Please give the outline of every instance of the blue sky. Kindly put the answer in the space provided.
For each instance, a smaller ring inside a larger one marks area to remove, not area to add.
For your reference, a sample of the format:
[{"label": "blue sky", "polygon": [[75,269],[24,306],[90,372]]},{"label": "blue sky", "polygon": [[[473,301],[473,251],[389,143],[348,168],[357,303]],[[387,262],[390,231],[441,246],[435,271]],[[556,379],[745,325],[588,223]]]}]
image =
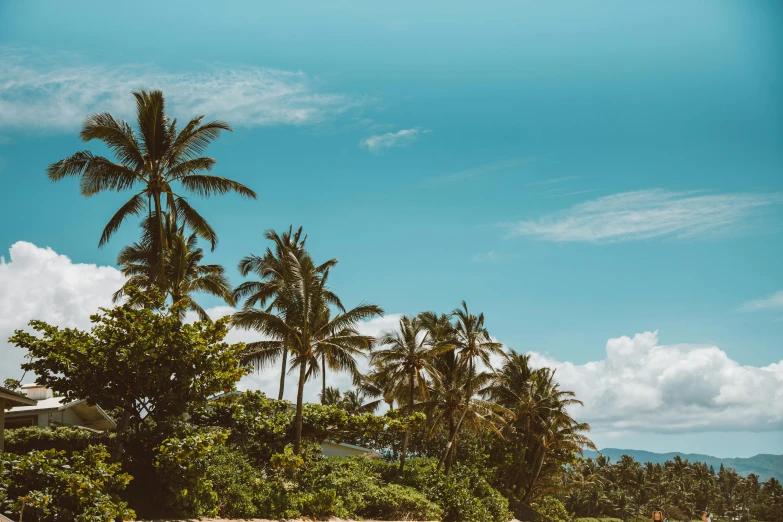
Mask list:
[{"label": "blue sky", "polygon": [[[232,2],[217,9],[207,2],[61,3],[0,3],[0,181],[2,188],[0,250],[12,264],[10,247],[22,240],[82,263],[112,266],[119,247],[136,238],[136,226],[129,222],[105,249],[96,248],[101,229],[123,199],[113,194],[81,199],[75,182],[53,185],[45,178],[45,166],[81,148],[103,149],[77,140],[78,127],[86,113],[105,110],[131,117],[130,89],[163,87],[173,115],[182,119],[198,114],[227,120],[236,128],[208,150],[219,162],[215,172],[242,181],[259,193],[257,202],[228,197],[196,202],[221,236],[212,260],[233,268],[241,256],[263,249],[263,230],[303,224],[315,256],[340,258],[331,283],[348,304],[371,299],[392,314],[451,310],[463,299],[486,315],[490,331],[508,346],[576,367],[604,359],[614,369],[607,341],[627,335],[646,354],[670,353],[665,347],[679,344],[683,362],[703,352],[718,359],[687,376],[709,387],[727,380],[744,368],[770,379],[759,400],[783,399],[783,369],[768,366],[781,362],[783,317],[783,240],[783,10],[777,2],[576,2],[397,3],[301,2],[259,6],[256,2]],[[652,409],[658,419],[699,417],[693,425],[678,420],[660,437],[639,422],[632,429],[598,415],[604,396],[587,413],[599,428],[599,443],[656,450],[697,450],[708,437],[714,454],[778,452],[783,445],[783,413],[777,405],[748,426],[732,416],[728,390],[719,386],[708,402],[665,400]],[[635,335],[658,331],[653,345]],[[663,388],[668,373],[648,377]],[[630,372],[629,379],[647,380],[647,375]],[[617,382],[605,383],[609,396]]]}]

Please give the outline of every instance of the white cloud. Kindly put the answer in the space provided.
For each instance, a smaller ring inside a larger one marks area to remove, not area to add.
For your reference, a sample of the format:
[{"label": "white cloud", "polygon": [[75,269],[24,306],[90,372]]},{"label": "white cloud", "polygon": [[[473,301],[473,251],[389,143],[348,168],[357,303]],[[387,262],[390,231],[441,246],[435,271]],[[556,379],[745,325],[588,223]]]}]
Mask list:
[{"label": "white cloud", "polygon": [[671,192],[659,189],[614,194],[582,203],[567,210],[551,214],[537,220],[522,221],[507,225],[512,236],[528,236],[539,239],[560,242],[575,241],[600,243],[648,239],[663,236],[671,236],[679,238],[692,238],[698,236],[724,234],[734,232],[748,225],[748,221],[769,207],[783,201],[780,194],[759,194],[747,193],[725,194],[706,194],[690,192]]},{"label": "white cloud", "polygon": [[8,128],[71,130],[79,126],[89,113],[106,111],[129,120],[134,115],[134,101],[129,92],[140,89],[162,89],[166,95],[169,113],[182,119],[204,114],[208,119],[219,118],[237,126],[298,125],[317,123],[362,103],[361,99],[337,93],[321,92],[315,83],[302,72],[267,68],[215,66],[205,72],[165,72],[147,64],[131,64],[112,66],[85,64],[74,56],[63,54],[44,56],[25,50],[0,48],[0,120]]},{"label": "white cloud", "polygon": [[122,286],[125,277],[113,267],[74,263],[66,256],[60,255],[49,248],[40,248],[28,242],[20,241],[10,247],[10,261],[0,257],[0,379],[11,377],[20,378],[22,373],[19,366],[23,361],[26,351],[8,344],[7,340],[15,330],[25,328],[31,319],[38,319],[64,327],[90,328],[89,316],[102,307],[111,306],[111,295]]},{"label": "white cloud", "polygon": [[[16,329],[26,329],[30,319],[39,319],[58,326],[90,329],[89,316],[102,307],[112,307],[111,296],[121,286],[126,278],[114,267],[75,263],[66,256],[58,254],[50,248],[42,248],[28,242],[20,241],[11,246],[9,260],[0,257],[0,382],[7,377],[19,378],[23,375],[20,366],[24,361],[25,351],[8,343],[8,339]],[[254,373],[244,378],[239,385],[239,389],[259,389],[276,399],[279,385],[280,367],[276,365],[259,373]],[[395,328],[401,315],[390,314],[360,324],[358,328],[362,334],[376,336],[385,331]],[[259,334],[253,331],[233,329],[227,334],[226,342],[250,342],[259,339]],[[351,380],[348,374],[329,372],[327,376],[327,384],[344,390],[350,388]],[[320,390],[320,378],[309,382],[305,389],[306,401],[317,401]],[[211,318],[216,319],[232,314],[235,309],[229,306],[216,306],[206,310]],[[286,399],[293,400],[296,395],[296,376],[288,376],[286,386]],[[369,367],[365,358],[359,361],[362,371]],[[190,314],[185,320],[194,320]]]},{"label": "white cloud", "polygon": [[514,159],[488,164],[464,170],[454,173],[431,177],[423,180],[422,183],[426,185],[433,185],[443,183],[448,183],[482,176],[496,172],[509,169],[530,161],[526,158],[514,158]]},{"label": "white cloud", "polygon": [[766,298],[750,301],[746,303],[742,306],[742,310],[747,311],[752,311],[768,309],[783,309],[783,290],[777,292]]},{"label": "white cloud", "polygon": [[471,260],[474,262],[501,262],[519,258],[520,256],[519,254],[504,252],[493,250],[489,250],[472,256]]},{"label": "white cloud", "polygon": [[783,360],[764,367],[744,366],[729,358],[725,352],[714,346],[686,344],[659,345],[657,331],[637,334],[632,338],[622,337],[611,339],[606,343],[606,359],[580,365],[557,361],[537,353],[532,353],[532,362],[536,367],[547,366],[557,368],[556,379],[564,389],[573,390],[585,407],[574,407],[573,412],[577,419],[590,422],[596,433],[613,435],[638,432],[675,433],[712,431],[770,431],[783,429]]},{"label": "white cloud", "polygon": [[425,129],[423,130],[418,127],[414,128],[400,130],[396,132],[390,132],[380,135],[373,135],[360,141],[360,146],[367,148],[371,152],[376,153],[383,149],[395,147],[405,146],[410,144],[417,140],[420,135],[432,131]]}]

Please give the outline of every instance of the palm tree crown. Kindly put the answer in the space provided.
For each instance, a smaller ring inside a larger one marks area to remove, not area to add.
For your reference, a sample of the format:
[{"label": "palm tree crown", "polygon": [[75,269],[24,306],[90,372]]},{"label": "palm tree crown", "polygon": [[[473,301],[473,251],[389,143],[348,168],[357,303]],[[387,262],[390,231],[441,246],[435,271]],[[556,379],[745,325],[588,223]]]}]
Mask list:
[{"label": "palm tree crown", "polygon": [[88,115],[79,136],[85,142],[95,139],[102,141],[117,158],[116,162],[83,150],[50,165],[47,170],[50,180],[57,181],[67,177],[79,177],[81,194],[87,197],[106,191],[135,191],[134,195],[118,210],[105,226],[98,245],[105,244],[129,216],[142,214],[147,207],[157,220],[155,239],[152,248],[156,255],[157,272],[160,278],[164,277],[163,253],[167,248],[164,226],[164,205],[176,221],[182,220],[201,237],[210,241],[213,250],[218,236],[207,222],[173,186],[177,183],[184,192],[204,196],[233,192],[255,199],[256,193],[242,184],[224,177],[207,174],[217,162],[213,158],[201,156],[208,145],[218,137],[222,131],[231,131],[230,125],[221,121],[202,122],[203,116],[194,117],[179,131],[176,119],[171,120],[166,113],[163,92],[155,90],[143,91],[132,93],[136,100],[138,135],[129,123],[118,119],[108,113]]}]

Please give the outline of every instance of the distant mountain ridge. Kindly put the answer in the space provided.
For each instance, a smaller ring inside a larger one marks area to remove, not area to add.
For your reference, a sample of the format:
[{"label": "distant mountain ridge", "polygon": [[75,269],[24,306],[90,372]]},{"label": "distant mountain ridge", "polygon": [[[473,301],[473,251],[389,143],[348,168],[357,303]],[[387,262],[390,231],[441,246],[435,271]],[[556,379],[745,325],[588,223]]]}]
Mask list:
[{"label": "distant mountain ridge", "polygon": [[[757,474],[762,482],[773,476],[779,480],[783,480],[783,455],[761,454],[746,458],[721,458],[700,454],[691,454],[675,452],[671,453],[657,453],[640,450],[606,448],[600,450],[600,453],[610,458],[612,463],[616,463],[623,455],[627,455],[642,463],[650,462],[655,463],[663,463],[671,460],[678,455],[683,459],[687,459],[691,462],[701,462],[714,467],[717,472],[721,464],[726,468],[732,468],[740,474],[746,476],[750,473]],[[585,450],[585,457],[597,457],[599,453],[589,450]]]}]

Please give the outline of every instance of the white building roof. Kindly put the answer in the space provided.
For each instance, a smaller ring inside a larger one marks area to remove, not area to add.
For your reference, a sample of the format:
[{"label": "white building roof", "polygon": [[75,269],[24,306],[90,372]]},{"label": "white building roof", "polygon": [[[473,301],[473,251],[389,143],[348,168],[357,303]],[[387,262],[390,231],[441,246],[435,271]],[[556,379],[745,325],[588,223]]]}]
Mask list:
[{"label": "white building roof", "polygon": [[63,411],[67,409],[71,409],[80,418],[84,421],[84,426],[100,429],[107,429],[116,428],[116,424],[99,405],[91,405],[87,404],[86,400],[77,400],[66,403],[64,397],[53,397],[39,400],[36,405],[14,407],[6,412],[6,418],[11,418],[29,415],[36,415],[49,412]]}]

